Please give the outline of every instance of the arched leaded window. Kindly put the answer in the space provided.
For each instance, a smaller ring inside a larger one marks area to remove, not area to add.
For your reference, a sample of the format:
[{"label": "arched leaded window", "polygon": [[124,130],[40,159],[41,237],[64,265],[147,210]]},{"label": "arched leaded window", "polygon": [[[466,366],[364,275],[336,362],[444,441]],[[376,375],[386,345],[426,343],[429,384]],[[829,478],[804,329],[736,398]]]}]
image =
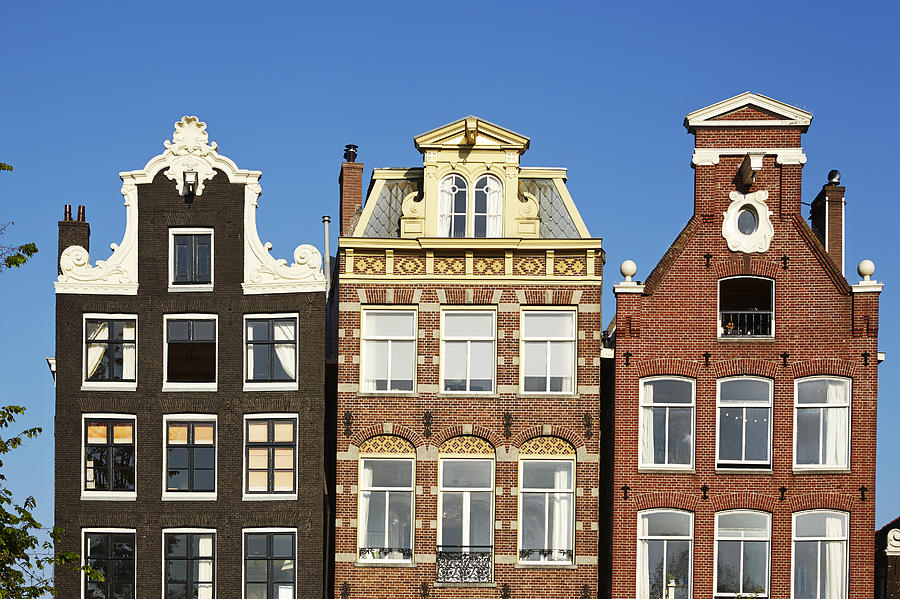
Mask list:
[{"label": "arched leaded window", "polygon": [[500,180],[492,175],[484,175],[478,178],[471,193],[466,179],[460,175],[453,173],[442,179],[439,187],[438,210],[438,235],[442,237],[462,238],[467,237],[481,238],[490,237],[501,237],[503,228],[502,217],[503,189]]},{"label": "arched leaded window", "polygon": [[847,593],[849,516],[846,512],[819,510],[795,513],[793,519],[793,552],[792,597],[799,599],[846,599]]},{"label": "arched leaded window", "polygon": [[451,174],[441,181],[439,192],[439,220],[438,224],[439,236],[448,237],[466,237],[467,228],[468,186],[464,178],[456,174]]},{"label": "arched leaded window", "polygon": [[716,564],[715,585],[715,597],[753,596],[762,598],[770,596],[768,592],[771,515],[765,512],[744,510],[719,511],[715,516]]},{"label": "arched leaded window", "polygon": [[502,186],[499,179],[491,175],[484,175],[476,181],[472,213],[473,217],[473,225],[472,236],[478,238],[493,238],[502,236]]}]

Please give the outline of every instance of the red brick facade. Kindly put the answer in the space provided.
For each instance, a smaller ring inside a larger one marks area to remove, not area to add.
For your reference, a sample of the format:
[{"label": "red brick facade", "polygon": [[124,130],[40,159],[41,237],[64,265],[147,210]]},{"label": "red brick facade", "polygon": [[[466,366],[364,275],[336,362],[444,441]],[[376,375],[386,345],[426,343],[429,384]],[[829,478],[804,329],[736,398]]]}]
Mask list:
[{"label": "red brick facade", "polygon": [[[751,120],[759,125],[719,126],[707,124],[695,129],[697,148],[724,149],[716,160],[695,161],[695,205],[693,217],[643,285],[617,285],[615,345],[615,419],[614,436],[612,596],[621,599],[637,597],[638,513],[643,510],[669,507],[693,513],[692,598],[714,597],[715,548],[714,531],[715,513],[732,509],[758,510],[771,514],[769,597],[792,597],[792,514],[805,510],[823,509],[849,512],[849,579],[846,597],[873,596],[872,552],[874,527],[878,301],[880,287],[852,288],[842,275],[839,254],[844,248],[832,242],[827,253],[801,215],[801,160],[780,160],[774,148],[799,148],[804,125],[767,126],[764,119],[781,119],[744,107],[721,120]],[[842,472],[805,472],[794,467],[795,379],[816,375],[843,377],[851,380],[850,469]],[[770,469],[736,472],[717,467],[717,380],[743,374],[772,380],[774,394],[771,412]],[[684,377],[695,382],[693,466],[680,471],[640,467],[640,391],[642,378],[665,375]],[[774,338],[719,338],[718,281],[742,274],[774,280]],[[723,215],[730,206],[729,192],[745,194],[766,190],[774,233],[767,251],[746,253],[730,251],[723,236]],[[750,186],[745,185],[740,173],[746,150],[735,152],[735,148],[768,148]]]}]

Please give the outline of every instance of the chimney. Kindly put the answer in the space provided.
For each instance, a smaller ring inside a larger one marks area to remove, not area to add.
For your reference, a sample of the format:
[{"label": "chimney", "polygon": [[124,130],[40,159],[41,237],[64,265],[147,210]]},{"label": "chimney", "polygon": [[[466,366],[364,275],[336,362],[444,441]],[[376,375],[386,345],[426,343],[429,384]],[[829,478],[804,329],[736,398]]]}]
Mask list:
[{"label": "chimney", "polygon": [[66,204],[64,208],[64,219],[58,222],[59,229],[58,246],[58,274],[62,274],[59,265],[59,259],[66,248],[75,245],[80,246],[89,251],[90,224],[85,220],[85,206],[78,206],[77,216],[78,220],[72,220],[72,205]]},{"label": "chimney", "polygon": [[357,146],[352,144],[345,145],[344,157],[345,161],[342,163],[339,177],[340,199],[340,236],[347,236],[351,234],[357,220],[356,215],[362,204],[362,175],[364,164],[356,162]]},{"label": "chimney", "polygon": [[844,197],[845,187],[840,185],[840,171],[833,170],[828,173],[828,181],[811,204],[810,213],[811,227],[836,265],[844,272],[844,212],[845,202]]}]

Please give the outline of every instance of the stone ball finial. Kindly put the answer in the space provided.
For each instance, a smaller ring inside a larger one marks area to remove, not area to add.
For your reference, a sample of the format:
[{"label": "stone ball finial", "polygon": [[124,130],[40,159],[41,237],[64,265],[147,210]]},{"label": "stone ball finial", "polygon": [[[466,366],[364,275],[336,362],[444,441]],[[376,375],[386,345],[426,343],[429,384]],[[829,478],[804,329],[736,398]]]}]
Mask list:
[{"label": "stone ball finial", "polygon": [[862,276],[865,281],[869,281],[871,276],[875,273],[875,265],[871,260],[865,259],[860,262],[857,269],[859,275]]},{"label": "stone ball finial", "polygon": [[833,185],[840,185],[841,173],[836,169],[832,169],[834,170],[830,170],[827,176],[827,180],[828,184]]},{"label": "stone ball finial", "polygon": [[625,282],[632,282],[632,277],[636,274],[637,268],[636,263],[631,260],[626,260],[621,263],[620,270],[621,274],[625,277]]}]

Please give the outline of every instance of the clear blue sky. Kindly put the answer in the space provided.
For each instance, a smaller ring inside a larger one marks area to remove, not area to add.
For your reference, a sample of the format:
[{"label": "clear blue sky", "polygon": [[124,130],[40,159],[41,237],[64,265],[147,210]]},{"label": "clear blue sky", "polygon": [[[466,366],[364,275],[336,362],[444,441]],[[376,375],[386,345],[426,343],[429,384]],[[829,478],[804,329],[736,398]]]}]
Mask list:
[{"label": "clear blue sky", "polygon": [[0,173],[0,220],[16,222],[5,242],[35,241],[42,251],[25,269],[0,275],[0,301],[7,341],[0,345],[0,401],[25,404],[30,410],[19,424],[44,426],[46,433],[7,464],[8,475],[18,492],[36,495],[42,520],[52,520],[52,421],[54,394],[44,357],[54,354],[54,299],[51,283],[56,274],[57,224],[65,203],[85,204],[92,227],[92,260],[109,257],[108,244],[121,241],[125,225],[118,171],[138,169],[160,151],[181,115],[199,115],[222,152],[242,167],[263,170],[259,220],[261,239],[273,242],[276,255],[288,258],[299,241],[322,245],[321,214],[337,215],[337,175],[344,143],[357,143],[365,166],[420,165],[411,137],[472,112],[532,138],[523,165],[569,167],[569,188],[592,234],[602,237],[608,258],[604,321],[615,313],[610,284],[619,280],[618,264],[627,257],[638,262],[638,279],[646,276],[689,217],[692,207],[691,138],[681,126],[685,113],[750,89],[811,111],[816,116],[805,139],[804,201],[812,200],[830,168],[840,168],[847,191],[847,267],[855,283],[855,266],[863,257],[875,260],[876,278],[887,282],[883,295],[880,349],[888,354],[880,368],[877,521],[880,526],[900,513],[900,438],[898,312],[900,305],[900,258],[896,249],[898,104],[898,4],[874,8],[865,3],[615,3],[465,3],[203,3],[72,3],[6,2],[0,17],[0,160],[15,165],[15,173]]}]

